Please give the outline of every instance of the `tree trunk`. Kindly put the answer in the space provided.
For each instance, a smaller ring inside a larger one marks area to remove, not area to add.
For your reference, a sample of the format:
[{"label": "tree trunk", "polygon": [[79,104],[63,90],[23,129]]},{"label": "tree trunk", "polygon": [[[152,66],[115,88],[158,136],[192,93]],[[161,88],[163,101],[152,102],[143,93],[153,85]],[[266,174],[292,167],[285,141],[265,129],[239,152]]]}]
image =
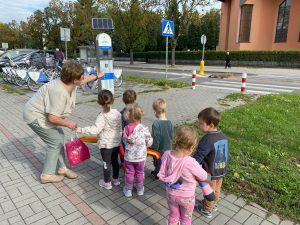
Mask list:
[{"label": "tree trunk", "polygon": [[175,67],[175,53],[177,40],[176,39],[172,39],[172,46],[171,61],[171,67]]},{"label": "tree trunk", "polygon": [[133,57],[133,49],[130,49],[130,64],[134,64]]},{"label": "tree trunk", "polygon": [[171,59],[172,59],[171,67],[175,67],[175,50],[176,46],[173,46],[172,49]]}]

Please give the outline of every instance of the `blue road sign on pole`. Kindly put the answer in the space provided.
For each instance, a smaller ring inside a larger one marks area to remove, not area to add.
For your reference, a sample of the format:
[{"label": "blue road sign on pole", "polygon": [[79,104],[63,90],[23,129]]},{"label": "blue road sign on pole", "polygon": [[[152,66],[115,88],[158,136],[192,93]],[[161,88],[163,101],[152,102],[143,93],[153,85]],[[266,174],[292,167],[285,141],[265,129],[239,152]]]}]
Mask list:
[{"label": "blue road sign on pole", "polygon": [[173,37],[174,35],[174,22],[170,20],[162,20],[162,36],[169,37]]}]

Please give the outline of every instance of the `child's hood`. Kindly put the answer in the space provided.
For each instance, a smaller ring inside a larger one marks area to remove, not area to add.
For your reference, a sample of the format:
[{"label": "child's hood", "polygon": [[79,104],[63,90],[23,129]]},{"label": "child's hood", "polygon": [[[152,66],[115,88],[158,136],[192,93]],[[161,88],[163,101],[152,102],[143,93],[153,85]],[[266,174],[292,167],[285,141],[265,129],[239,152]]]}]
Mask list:
[{"label": "child's hood", "polygon": [[139,133],[143,131],[144,127],[140,124],[131,123],[127,125],[124,130],[125,133],[128,141],[132,141],[136,140]]},{"label": "child's hood", "polygon": [[159,178],[163,181],[169,183],[173,183],[177,182],[180,177],[182,176],[182,172],[186,163],[188,163],[188,157],[176,157],[171,154],[171,151],[168,151],[165,159],[165,165],[164,170],[163,172],[158,174]]},{"label": "child's hood", "polygon": [[121,126],[121,115],[119,111],[115,109],[111,109],[109,112],[105,113],[103,113],[103,115],[110,127],[115,127],[113,128]]}]

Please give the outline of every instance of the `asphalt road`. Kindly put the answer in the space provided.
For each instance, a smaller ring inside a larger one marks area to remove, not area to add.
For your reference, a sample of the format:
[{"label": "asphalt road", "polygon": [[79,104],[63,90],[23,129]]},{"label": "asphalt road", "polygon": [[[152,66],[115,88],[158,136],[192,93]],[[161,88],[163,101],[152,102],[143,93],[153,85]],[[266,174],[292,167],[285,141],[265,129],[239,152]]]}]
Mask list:
[{"label": "asphalt road", "polygon": [[[250,93],[292,93],[300,93],[300,74],[291,76],[281,75],[261,75],[249,74],[247,78],[246,90]],[[240,91],[241,83],[241,74],[224,73],[208,72],[206,76],[197,76],[197,86],[212,89],[232,90],[232,92],[236,92]],[[127,75],[138,76],[149,78],[158,78],[165,79],[165,72],[164,70],[148,68],[149,69],[129,68],[123,68],[123,74]],[[187,71],[168,71],[168,79],[182,81],[186,82],[191,83],[191,74],[187,73]],[[209,78],[208,74],[209,75],[214,75],[215,78]]]}]

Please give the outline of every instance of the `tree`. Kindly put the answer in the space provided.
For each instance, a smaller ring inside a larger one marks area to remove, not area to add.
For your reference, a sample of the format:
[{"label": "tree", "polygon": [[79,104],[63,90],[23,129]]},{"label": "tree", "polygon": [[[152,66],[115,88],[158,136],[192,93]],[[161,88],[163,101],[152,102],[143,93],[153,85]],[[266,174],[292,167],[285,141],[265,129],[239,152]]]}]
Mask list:
[{"label": "tree", "polygon": [[175,25],[175,32],[171,42],[172,52],[172,66],[175,66],[175,51],[177,46],[177,42],[179,37],[187,34],[189,26],[191,25],[191,18],[196,9],[202,6],[208,5],[217,0],[163,0],[163,4],[166,10],[166,15],[167,19],[170,19],[174,21]]},{"label": "tree", "polygon": [[106,4],[109,13],[113,19],[115,27],[115,35],[119,36],[118,40],[122,40],[126,49],[124,50],[129,50],[130,54],[130,64],[133,64],[133,50],[143,50],[147,42],[146,31],[146,27],[145,14],[148,9],[154,5],[149,4],[153,1],[148,1],[130,0],[126,1],[122,0],[108,0]]},{"label": "tree", "polygon": [[212,9],[201,18],[200,25],[200,29],[201,35],[204,34],[208,37],[207,38],[206,48],[210,50],[215,50],[217,45],[218,45],[219,36],[220,24],[220,10],[214,9]]},{"label": "tree", "polygon": [[38,10],[36,11],[35,11],[33,15],[31,15],[28,19],[28,23],[22,23],[22,28],[24,32],[24,36],[25,36],[27,40],[26,42],[28,47],[40,49],[43,49],[44,46],[43,39],[45,37],[46,29],[45,31],[44,20],[44,14],[42,11]]},{"label": "tree", "polygon": [[74,22],[73,26],[72,31],[74,42],[73,41],[74,46],[87,45],[94,45],[95,40],[97,33],[97,31],[93,31],[92,28],[92,18],[97,18],[101,17],[101,14],[98,9],[99,5],[97,1],[93,0],[79,0],[75,3],[74,12]]}]

